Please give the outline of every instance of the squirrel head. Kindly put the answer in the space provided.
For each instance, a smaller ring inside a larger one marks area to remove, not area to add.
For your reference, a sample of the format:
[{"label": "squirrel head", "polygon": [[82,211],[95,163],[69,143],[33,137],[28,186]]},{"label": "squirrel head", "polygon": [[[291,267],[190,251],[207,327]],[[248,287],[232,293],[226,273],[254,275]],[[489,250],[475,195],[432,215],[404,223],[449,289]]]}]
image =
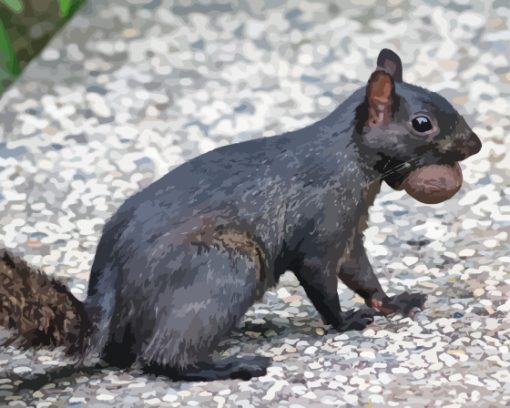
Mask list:
[{"label": "squirrel head", "polygon": [[457,162],[477,153],[481,148],[481,141],[468,125],[464,119],[445,98],[434,92],[403,82],[401,58],[394,52],[388,49],[383,49],[378,56],[376,69],[371,75],[365,89],[365,98],[356,110],[356,132],[360,147],[372,157],[377,157],[376,169],[382,174],[384,180],[393,188],[400,189],[413,170],[429,166],[455,167],[455,172],[450,175],[455,178],[460,173],[460,180],[452,180],[460,187],[462,177]]}]

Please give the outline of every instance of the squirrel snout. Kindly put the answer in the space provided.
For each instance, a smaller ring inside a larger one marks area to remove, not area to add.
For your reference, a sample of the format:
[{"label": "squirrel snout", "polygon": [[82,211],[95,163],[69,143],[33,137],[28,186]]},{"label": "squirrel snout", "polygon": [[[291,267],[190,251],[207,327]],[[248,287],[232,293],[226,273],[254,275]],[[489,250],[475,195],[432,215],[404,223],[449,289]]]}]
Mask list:
[{"label": "squirrel snout", "polygon": [[450,161],[461,161],[466,159],[471,156],[477,154],[481,150],[482,144],[480,140],[474,132],[470,132],[467,137],[458,138],[452,143],[447,145],[444,153]]},{"label": "squirrel snout", "polygon": [[468,139],[464,144],[463,142],[463,149],[465,153],[465,156],[462,160],[467,158],[478,153],[481,149],[482,145],[481,141],[477,135],[473,132],[472,131]]}]

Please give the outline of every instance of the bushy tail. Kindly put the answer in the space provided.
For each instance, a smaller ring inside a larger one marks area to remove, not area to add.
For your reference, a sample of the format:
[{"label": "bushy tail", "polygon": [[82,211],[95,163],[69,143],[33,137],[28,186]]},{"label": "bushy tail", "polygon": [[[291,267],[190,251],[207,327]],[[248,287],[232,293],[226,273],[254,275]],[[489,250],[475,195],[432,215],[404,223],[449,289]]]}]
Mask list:
[{"label": "bushy tail", "polygon": [[0,249],[0,325],[15,331],[15,336],[9,343],[14,342],[18,345],[25,348],[42,346],[63,347],[68,354],[83,353],[86,346],[86,340],[90,334],[91,324],[83,304],[69,290],[66,286],[51,278],[42,272],[29,266],[26,262],[6,250]]}]

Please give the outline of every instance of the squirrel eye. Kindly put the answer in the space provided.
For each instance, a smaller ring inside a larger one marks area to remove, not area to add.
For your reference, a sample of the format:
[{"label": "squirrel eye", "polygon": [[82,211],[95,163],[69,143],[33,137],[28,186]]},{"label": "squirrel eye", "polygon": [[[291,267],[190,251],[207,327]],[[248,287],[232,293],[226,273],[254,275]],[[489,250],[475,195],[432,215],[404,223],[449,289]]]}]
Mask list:
[{"label": "squirrel eye", "polygon": [[429,118],[425,116],[421,115],[416,117],[412,120],[412,128],[418,132],[423,133],[429,131],[433,128],[433,126]]}]

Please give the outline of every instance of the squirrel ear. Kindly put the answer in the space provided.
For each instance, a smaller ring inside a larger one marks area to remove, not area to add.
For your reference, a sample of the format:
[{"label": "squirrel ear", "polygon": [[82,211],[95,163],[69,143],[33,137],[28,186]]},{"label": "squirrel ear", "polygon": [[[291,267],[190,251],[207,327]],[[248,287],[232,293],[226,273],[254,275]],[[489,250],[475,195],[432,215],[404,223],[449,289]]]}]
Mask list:
[{"label": "squirrel ear", "polygon": [[400,58],[394,51],[385,48],[381,50],[377,59],[377,68],[383,70],[392,76],[393,80],[397,82],[402,82],[402,63]]},{"label": "squirrel ear", "polygon": [[396,99],[394,88],[394,82],[392,77],[386,72],[382,70],[377,70],[371,75],[366,88],[366,99],[368,107],[368,116],[366,125],[370,127],[377,127],[383,124],[389,123],[392,117],[394,106]]}]

